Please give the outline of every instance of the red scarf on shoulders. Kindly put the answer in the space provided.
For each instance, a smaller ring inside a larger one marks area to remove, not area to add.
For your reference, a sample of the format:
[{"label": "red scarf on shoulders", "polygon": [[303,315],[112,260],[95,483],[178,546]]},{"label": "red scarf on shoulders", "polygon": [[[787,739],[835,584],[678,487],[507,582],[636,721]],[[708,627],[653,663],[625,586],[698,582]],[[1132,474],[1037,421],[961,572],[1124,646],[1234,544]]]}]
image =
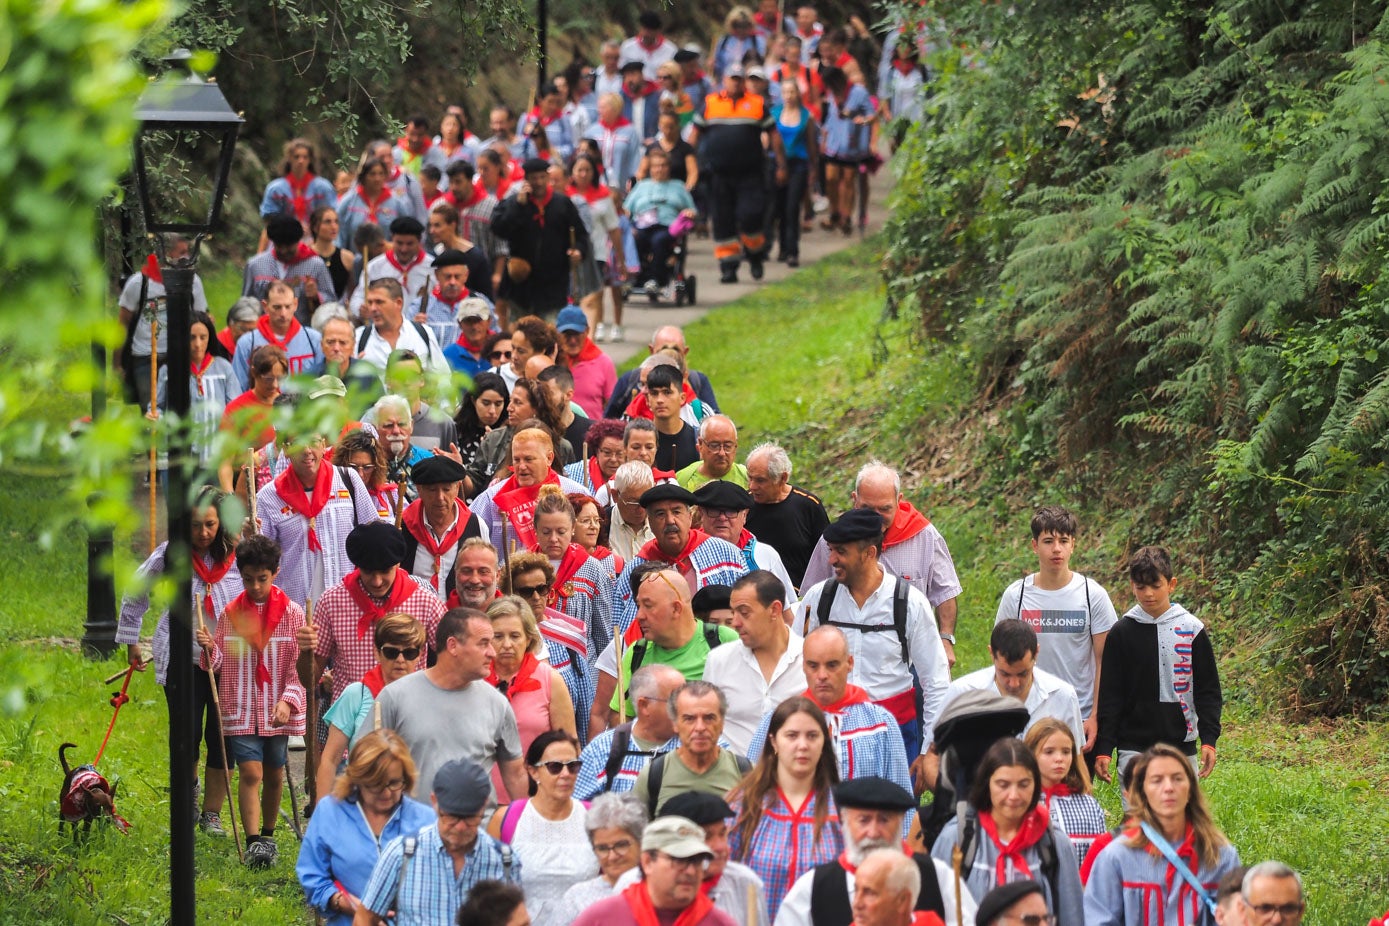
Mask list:
[{"label": "red scarf on shoulders", "polygon": [[589,554],[581,545],[571,542],[561,558],[557,567],[554,581],[548,600],[550,606],[562,610],[563,602],[573,596],[573,588],[568,592],[563,591],[565,586],[589,558]]},{"label": "red scarf on shoulders", "polygon": [[[281,261],[288,266],[293,266],[306,260],[319,256],[312,246],[301,241],[297,244],[295,252],[293,256],[289,261]],[[280,258],[276,255],[277,260]]]},{"label": "red scarf on shoulders", "polygon": [[192,555],[193,568],[196,575],[205,585],[205,593],[203,601],[203,612],[206,617],[215,619],[216,615],[211,594],[211,588],[223,579],[235,563],[235,555],[232,551],[222,563],[215,563],[211,566],[207,566],[202,555]]},{"label": "red scarf on shoulders", "polygon": [[359,639],[363,638],[375,622],[386,615],[400,609],[404,602],[418,587],[405,569],[398,567],[391,588],[383,604],[378,605],[362,586],[360,569],[355,569],[343,578],[343,583],[353,602],[360,612],[357,625],[357,634]]},{"label": "red scarf on shoulders", "polygon": [[263,606],[252,602],[244,591],[228,605],[224,617],[231,621],[231,629],[255,650],[258,657],[255,673],[257,684],[269,685],[272,680],[265,659],[265,650],[275,630],[287,611],[289,600],[286,594],[277,587],[272,586],[269,597]]},{"label": "red scarf on shoulders", "polygon": [[1009,861],[1016,873],[1015,878],[1033,878],[1033,873],[1022,853],[1038,842],[1051,826],[1050,817],[1046,809],[1039,804],[1026,815],[1013,839],[1006,845],[1000,841],[996,823],[991,812],[985,810],[978,815],[981,828],[991,841],[998,852],[994,882],[999,886],[1010,882],[1007,875]]},{"label": "red scarf on shoulders", "polygon": [[377,199],[373,202],[362,186],[358,185],[356,191],[360,199],[367,210],[369,219],[373,224],[379,224],[378,217],[378,209],[395,194],[389,187],[383,187]]},{"label": "red scarf on shoulders", "polygon": [[408,276],[409,271],[424,261],[424,250],[422,249],[416,253],[413,260],[407,265],[402,265],[398,260],[393,250],[386,251],[385,255],[388,263],[401,273],[403,279]]},{"label": "red scarf on shoulders", "polygon": [[302,179],[297,179],[292,171],[284,175],[292,193],[292,207],[295,215],[302,225],[308,223],[309,217],[307,191],[310,184],[315,178],[315,174],[307,171]]},{"label": "red scarf on shoulders", "polygon": [[566,354],[565,357],[565,364],[571,367],[575,364],[591,361],[603,356],[603,351],[593,342],[592,338],[586,335],[584,343],[577,357],[572,358]]},{"label": "red scarf on shoulders", "polygon": [[625,117],[619,117],[615,122],[610,122],[600,119],[600,124],[606,131],[613,132],[631,124],[630,120]]},{"label": "red scarf on shoulders", "polygon": [[543,194],[532,193],[531,202],[535,209],[535,217],[539,226],[543,229],[545,224],[545,210],[550,203],[554,195],[552,187],[547,184]]},{"label": "red scarf on shoulders", "polygon": [[288,345],[299,333],[302,327],[299,321],[295,318],[291,319],[288,331],[284,338],[277,337],[271,329],[269,315],[261,315],[257,321],[257,329],[267,342],[288,351]]},{"label": "red scarf on shoulders", "polygon": [[465,201],[459,201],[455,195],[451,191],[444,193],[444,198],[461,212],[474,206],[481,202],[488,194],[479,182],[471,184],[471,196]]},{"label": "red scarf on shoulders", "polygon": [[904,499],[899,504],[897,513],[892,523],[887,529],[884,540],[884,550],[915,537],[931,524],[929,519],[915,508],[912,504]]},{"label": "red scarf on shoulders", "polygon": [[483,358],[483,353],[486,341],[476,344],[469,340],[466,335],[460,331],[460,333],[456,343],[472,356],[479,359]]},{"label": "red scarf on shoulders", "polygon": [[[637,881],[622,892],[633,918],[639,926],[658,926],[659,921],[655,907],[651,900],[645,884],[641,881]],[[690,906],[683,910],[675,920],[672,926],[693,926],[705,918],[713,908],[713,902],[702,892],[697,892]]]},{"label": "red scarf on shoulders", "polygon": [[603,486],[607,480],[602,471],[598,458],[595,456],[589,458],[587,466],[588,476],[592,487],[594,491]]},{"label": "red scarf on shoulders", "polygon": [[536,545],[534,526],[534,510],[536,506],[541,485],[560,485],[559,476],[552,470],[547,470],[546,478],[542,483],[529,486],[520,486],[514,475],[508,478],[493,496],[493,502],[514,528],[518,545],[530,549]]},{"label": "red scarf on shoulders", "polygon": [[332,498],[333,467],[323,461],[316,476],[312,501],[308,498],[302,484],[292,468],[284,470],[274,481],[276,491],[289,507],[308,520],[307,546],[311,552],[323,552],[316,530],[316,518]]},{"label": "red scarf on shoulders", "polygon": [[422,502],[417,499],[406,508],[402,516],[402,524],[433,557],[433,572],[430,579],[432,587],[437,591],[440,587],[439,582],[442,557],[445,553],[457,547],[473,515],[461,502],[455,499],[457,516],[453,525],[441,540],[436,541],[432,531],[425,521]]},{"label": "red scarf on shoulders", "polygon": [[[638,392],[628,406],[624,413],[625,417],[630,418],[642,417],[650,420],[654,418],[644,393]],[[684,404],[689,405],[699,397],[686,381],[682,386]]]},{"label": "red scarf on shoulders", "polygon": [[[860,703],[871,703],[871,699],[865,690],[859,686],[848,684],[844,696],[838,701],[830,705],[819,705],[824,713],[841,713],[852,705]],[[815,698],[810,689],[807,689],[803,695],[814,702]]]},{"label": "red scarf on shoulders", "polygon": [[678,554],[672,557],[667,555],[662,551],[654,538],[643,545],[637,555],[645,560],[655,562],[663,562],[673,566],[683,573],[693,569],[689,561],[689,557],[698,546],[712,536],[696,528],[692,528],[685,546]]},{"label": "red scarf on shoulders", "polygon": [[203,397],[205,394],[203,383],[203,376],[213,360],[213,355],[209,352],[204,355],[203,360],[199,363],[192,363],[190,360],[190,371],[195,381],[197,393],[199,397]]},{"label": "red scarf on shoulders", "polygon": [[141,273],[150,281],[163,285],[162,269],[155,255],[150,253],[147,257],[141,269]]},{"label": "red scarf on shoulders", "polygon": [[467,287],[463,287],[459,295],[453,299],[448,299],[442,296],[440,288],[436,286],[431,293],[434,299],[442,303],[456,308],[459,302],[471,295],[470,291]]},{"label": "red scarf on shoulders", "polygon": [[[517,694],[541,690],[541,681],[535,676],[540,664],[533,653],[528,652],[523,655],[519,668],[502,693],[511,701]],[[487,682],[500,691],[502,682],[497,673],[494,659]]]},{"label": "red scarf on shoulders", "polygon": [[368,689],[374,698],[379,696],[381,691],[385,687],[385,682],[381,666],[378,664],[364,674],[361,680],[362,684]]},{"label": "red scarf on shoulders", "polygon": [[579,191],[575,185],[571,184],[566,189],[566,193],[570,198],[581,197],[590,204],[606,198],[611,198],[611,191],[605,186],[600,184],[595,186],[590,186],[587,191]]}]

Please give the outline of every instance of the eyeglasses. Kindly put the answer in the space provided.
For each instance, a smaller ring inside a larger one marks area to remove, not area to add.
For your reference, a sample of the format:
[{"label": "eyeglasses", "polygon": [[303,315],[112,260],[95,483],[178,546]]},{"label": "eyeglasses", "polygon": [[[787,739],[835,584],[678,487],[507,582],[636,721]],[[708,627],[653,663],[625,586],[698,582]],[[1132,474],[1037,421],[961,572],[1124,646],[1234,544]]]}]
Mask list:
[{"label": "eyeglasses", "polygon": [[676,595],[678,599],[680,596],[680,592],[673,582],[669,579],[664,570],[658,570],[646,574],[641,581],[643,585],[657,578],[661,579]]},{"label": "eyeglasses", "polygon": [[629,508],[639,508],[643,507],[639,501],[629,501],[618,494],[617,499],[618,503]]},{"label": "eyeglasses", "polygon": [[1302,902],[1282,904],[1251,904],[1246,901],[1247,906],[1258,918],[1272,918],[1276,913],[1286,920],[1294,920],[1300,918],[1306,906]]},{"label": "eyeglasses", "polygon": [[554,761],[538,763],[531,766],[538,769],[543,768],[550,774],[556,776],[566,770],[576,776],[582,768],[582,761],[577,759],[568,762]]},{"label": "eyeglasses", "polygon": [[602,519],[598,517],[592,517],[590,518],[580,518],[576,519],[576,524],[588,527],[601,527],[602,523]]},{"label": "eyeglasses", "polygon": [[385,657],[387,661],[394,661],[402,656],[408,661],[413,661],[417,660],[421,652],[420,647],[414,647],[402,648],[386,645],[384,645],[379,648],[380,653]]},{"label": "eyeglasses", "polygon": [[364,464],[348,464],[349,468],[353,469],[361,473],[371,473],[375,468],[375,463],[366,463]]},{"label": "eyeglasses", "polygon": [[396,778],[379,785],[363,785],[367,789],[380,792],[399,792],[404,789],[405,783],[403,779]]},{"label": "eyeglasses", "polygon": [[1004,919],[1010,921],[1020,923],[1024,926],[1055,926],[1057,920],[1054,915],[1046,914],[1027,914],[1021,916],[1013,915],[1005,916]]},{"label": "eyeglasses", "polygon": [[712,442],[702,442],[703,446],[712,452],[721,453],[731,453],[737,450],[737,441],[714,441]]},{"label": "eyeglasses", "polygon": [[495,360],[501,359],[510,360],[513,355],[513,351],[499,351],[495,350],[489,353],[489,358]]},{"label": "eyeglasses", "polygon": [[523,598],[547,595],[551,586],[547,583],[534,586],[516,586],[514,590],[515,594]]},{"label": "eyeglasses", "polygon": [[611,854],[623,854],[630,850],[634,845],[634,841],[625,839],[611,844],[594,844],[592,848],[595,854],[600,857]]}]

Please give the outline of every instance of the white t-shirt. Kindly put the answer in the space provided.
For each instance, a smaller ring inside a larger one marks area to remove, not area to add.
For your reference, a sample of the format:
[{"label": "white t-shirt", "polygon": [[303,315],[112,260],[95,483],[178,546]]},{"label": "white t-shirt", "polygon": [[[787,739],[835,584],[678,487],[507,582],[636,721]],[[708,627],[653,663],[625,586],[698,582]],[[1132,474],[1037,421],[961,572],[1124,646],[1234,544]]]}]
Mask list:
[{"label": "white t-shirt", "polygon": [[1100,584],[1074,572],[1071,581],[1062,589],[1049,591],[1035,587],[1036,573],[1014,582],[1003,592],[994,623],[1006,619],[1021,619],[1028,622],[1039,635],[1039,649],[1036,666],[1068,682],[1075,688],[1083,718],[1089,718],[1093,709],[1096,668],[1092,637],[1109,631],[1117,621],[1117,615],[1107,592]]}]

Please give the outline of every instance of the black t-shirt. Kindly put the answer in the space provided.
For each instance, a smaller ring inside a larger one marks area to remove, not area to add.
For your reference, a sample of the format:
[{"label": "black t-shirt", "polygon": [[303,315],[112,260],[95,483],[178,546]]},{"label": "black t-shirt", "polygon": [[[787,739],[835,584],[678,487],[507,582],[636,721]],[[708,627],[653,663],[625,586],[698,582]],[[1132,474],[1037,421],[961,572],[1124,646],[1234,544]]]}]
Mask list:
[{"label": "black t-shirt", "polygon": [[657,447],[653,469],[677,471],[699,460],[696,444],[697,430],[687,422],[682,422],[683,426],[681,431],[674,435],[668,435],[657,429]]},{"label": "black t-shirt", "polygon": [[688,156],[696,154],[694,148],[682,138],[668,151],[658,142],[654,143],[647,148],[647,153],[660,150],[668,154],[670,166],[670,178],[684,184],[688,178],[686,160]]},{"label": "black t-shirt", "polygon": [[577,459],[582,459],[584,454],[584,438],[592,424],[592,419],[576,414],[574,420],[565,430],[564,437],[573,449]]},{"label": "black t-shirt", "polygon": [[811,554],[830,521],[821,501],[814,495],[792,485],[790,494],[782,502],[770,505],[754,504],[747,517],[746,528],[761,542],[770,544],[780,555],[792,580],[799,589]]}]

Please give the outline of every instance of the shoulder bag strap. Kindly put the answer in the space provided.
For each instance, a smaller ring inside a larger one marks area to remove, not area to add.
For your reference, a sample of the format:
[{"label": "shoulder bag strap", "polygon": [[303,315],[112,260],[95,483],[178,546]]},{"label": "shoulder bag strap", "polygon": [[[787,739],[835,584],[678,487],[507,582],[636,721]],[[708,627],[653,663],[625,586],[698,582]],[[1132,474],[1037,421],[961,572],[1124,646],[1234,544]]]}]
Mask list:
[{"label": "shoulder bag strap", "polygon": [[1196,876],[1177,855],[1176,851],[1163,835],[1148,823],[1143,822],[1140,827],[1151,844],[1156,847],[1182,878],[1196,893],[1214,917],[1216,909],[1216,903]]}]

